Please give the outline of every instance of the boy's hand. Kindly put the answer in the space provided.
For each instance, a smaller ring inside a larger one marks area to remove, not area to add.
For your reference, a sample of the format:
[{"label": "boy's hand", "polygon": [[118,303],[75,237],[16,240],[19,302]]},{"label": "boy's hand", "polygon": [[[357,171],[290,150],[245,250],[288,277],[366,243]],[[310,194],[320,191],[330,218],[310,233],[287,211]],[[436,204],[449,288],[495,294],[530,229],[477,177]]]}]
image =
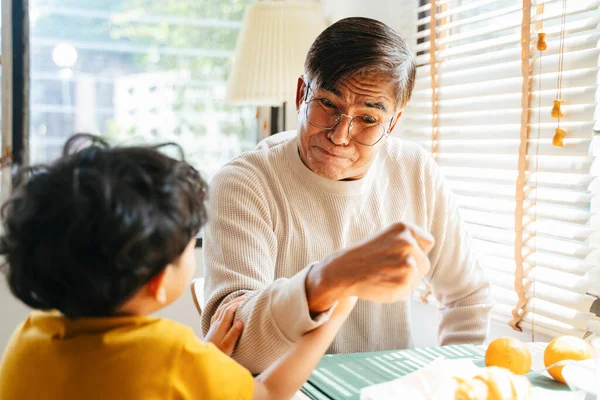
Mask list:
[{"label": "boy's hand", "polygon": [[205,338],[206,341],[211,342],[224,353],[227,355],[231,355],[243,329],[243,323],[239,321],[233,324],[235,313],[241,303],[246,300],[243,295],[221,305],[211,319],[211,326]]}]

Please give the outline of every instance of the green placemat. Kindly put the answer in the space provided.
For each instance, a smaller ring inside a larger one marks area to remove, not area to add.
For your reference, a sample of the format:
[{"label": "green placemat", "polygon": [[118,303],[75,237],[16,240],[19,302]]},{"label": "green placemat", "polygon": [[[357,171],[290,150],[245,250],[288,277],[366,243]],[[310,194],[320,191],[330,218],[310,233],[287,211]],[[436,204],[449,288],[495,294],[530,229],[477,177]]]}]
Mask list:
[{"label": "green placemat", "polygon": [[[484,351],[481,347],[472,345],[458,345],[429,348],[421,348],[396,351],[388,351],[324,356],[306,384],[302,387],[302,392],[314,400],[358,400],[360,396],[360,390],[365,387],[392,380],[418,370],[440,357],[448,359],[469,358],[478,366],[484,366]],[[539,374],[533,374],[528,376],[533,385],[539,387],[550,390],[561,390],[568,391],[567,387]]]}]

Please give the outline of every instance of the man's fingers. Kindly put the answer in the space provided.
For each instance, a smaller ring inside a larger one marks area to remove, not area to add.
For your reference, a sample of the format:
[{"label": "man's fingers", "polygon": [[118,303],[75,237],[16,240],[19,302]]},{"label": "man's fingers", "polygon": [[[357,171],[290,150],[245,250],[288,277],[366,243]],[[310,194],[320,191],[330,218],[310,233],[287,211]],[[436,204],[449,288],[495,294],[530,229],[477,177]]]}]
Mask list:
[{"label": "man's fingers", "polygon": [[396,222],[389,227],[384,233],[384,235],[393,234],[398,234],[403,235],[408,232],[414,237],[418,246],[427,254],[433,247],[435,243],[434,237],[421,227],[411,224],[407,224],[400,222]]},{"label": "man's fingers", "polygon": [[430,263],[429,259],[425,253],[418,247],[413,246],[410,255],[407,259],[412,259],[416,265],[416,267],[420,277],[425,276],[429,271],[430,267]]},{"label": "man's fingers", "polygon": [[407,226],[410,231],[412,235],[416,240],[419,246],[425,254],[429,253],[435,244],[435,240],[433,236],[423,229],[417,226]]},{"label": "man's fingers", "polygon": [[227,333],[221,342],[219,347],[221,351],[227,355],[231,355],[240,336],[243,330],[243,325],[241,321],[237,321],[231,328]]},{"label": "man's fingers", "polygon": [[409,228],[401,234],[402,239],[406,244],[405,252],[406,258],[406,262],[409,263],[409,261],[416,267],[418,275],[423,277],[429,271],[430,267],[430,262],[425,252],[421,248],[412,232],[413,231]]},{"label": "man's fingers", "polygon": [[421,278],[423,275],[420,268],[417,264],[415,258],[411,256],[407,258],[407,263],[412,266],[413,273],[410,274],[407,281],[407,287],[409,290],[411,292],[418,287],[421,281]]}]

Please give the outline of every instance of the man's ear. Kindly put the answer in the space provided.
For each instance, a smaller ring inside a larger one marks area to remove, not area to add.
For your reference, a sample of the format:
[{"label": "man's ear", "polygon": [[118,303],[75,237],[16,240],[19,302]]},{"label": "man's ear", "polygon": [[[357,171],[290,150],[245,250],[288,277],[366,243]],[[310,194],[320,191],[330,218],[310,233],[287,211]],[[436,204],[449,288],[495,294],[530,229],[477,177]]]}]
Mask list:
[{"label": "man's ear", "polygon": [[167,303],[167,294],[165,285],[166,281],[166,268],[159,273],[155,276],[147,283],[146,288],[148,294],[152,297],[159,303],[163,305]]},{"label": "man's ear", "polygon": [[305,91],[307,90],[306,84],[304,80],[304,76],[302,74],[298,79],[297,85],[296,98],[296,109],[298,113],[306,95]]},{"label": "man's ear", "polygon": [[400,118],[403,112],[403,110],[400,110],[396,115],[394,120],[390,128],[390,132],[392,132]]}]

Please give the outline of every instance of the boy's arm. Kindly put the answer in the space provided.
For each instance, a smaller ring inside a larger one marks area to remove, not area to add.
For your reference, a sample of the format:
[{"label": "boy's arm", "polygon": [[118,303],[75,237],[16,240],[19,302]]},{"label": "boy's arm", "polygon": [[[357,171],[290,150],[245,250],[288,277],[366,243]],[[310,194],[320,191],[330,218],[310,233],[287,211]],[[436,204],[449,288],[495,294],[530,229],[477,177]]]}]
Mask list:
[{"label": "boy's arm", "polygon": [[339,301],[330,319],[324,324],[303,336],[294,347],[255,379],[254,400],[277,400],[290,399],[302,386],[325,353],[340,328],[352,310],[356,302],[356,298],[347,298]]}]

